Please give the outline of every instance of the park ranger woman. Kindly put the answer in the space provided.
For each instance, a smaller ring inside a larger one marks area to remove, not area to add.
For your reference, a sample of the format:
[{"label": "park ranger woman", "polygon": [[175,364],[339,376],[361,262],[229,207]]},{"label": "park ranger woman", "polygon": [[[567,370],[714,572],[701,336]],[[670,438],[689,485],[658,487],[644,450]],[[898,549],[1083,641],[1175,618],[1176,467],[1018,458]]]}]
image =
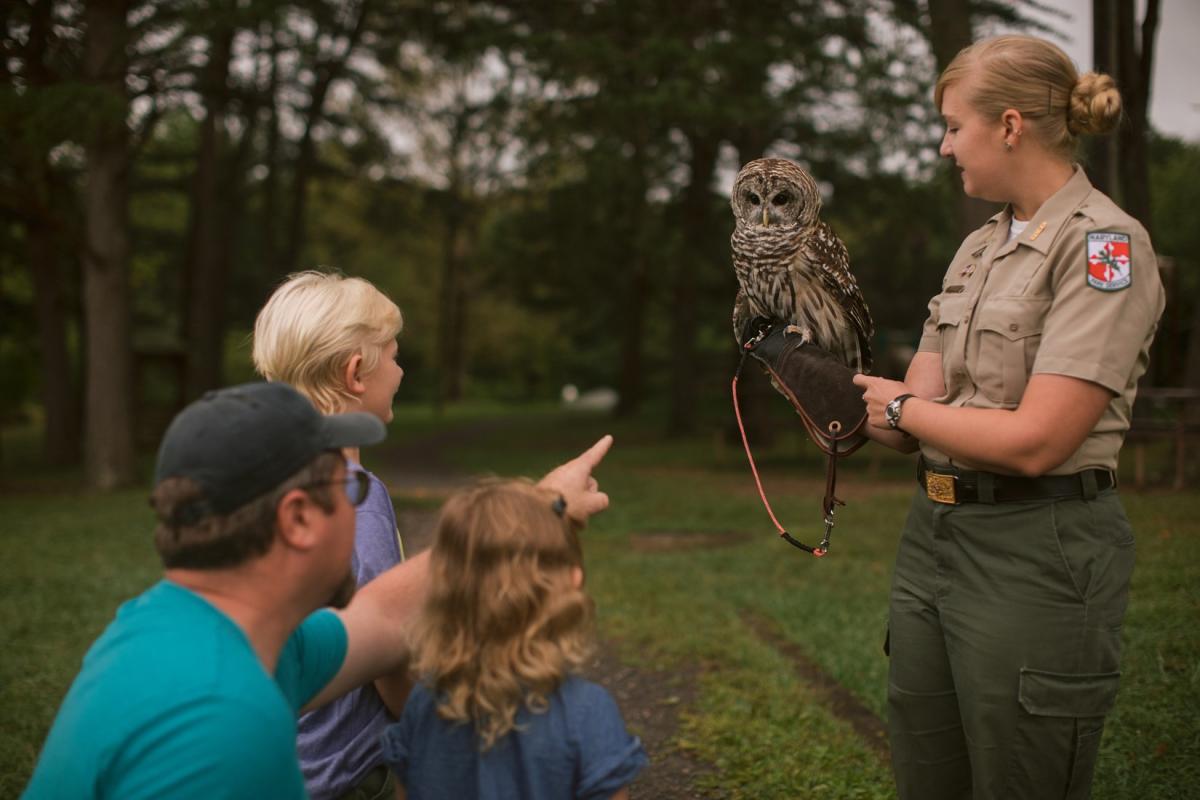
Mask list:
[{"label": "park ranger woman", "polygon": [[1118,688],[1121,627],[1134,557],[1133,535],[1115,488],[1117,459],[1165,297],[1147,231],[1090,184],[1074,158],[1080,134],[1108,132],[1120,119],[1120,96],[1109,76],[1080,74],[1060,48],[1036,37],[1005,36],[982,41],[960,52],[936,84],[935,99],[947,127],[939,152],[956,163],[966,194],[1007,205],[962,243],[929,307],[922,338],[903,382],[857,375],[867,403],[871,438],[904,451],[920,450],[919,484],[900,542],[890,598],[889,726],[900,798],[1087,798],[1103,725]]}]

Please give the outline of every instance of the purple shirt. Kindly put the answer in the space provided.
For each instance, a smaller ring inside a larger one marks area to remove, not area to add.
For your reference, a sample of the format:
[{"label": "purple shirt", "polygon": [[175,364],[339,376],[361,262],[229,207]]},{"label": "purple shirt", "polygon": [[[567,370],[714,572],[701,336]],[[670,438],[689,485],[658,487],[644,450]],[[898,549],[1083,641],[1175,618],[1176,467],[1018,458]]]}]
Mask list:
[{"label": "purple shirt", "polygon": [[[367,684],[301,717],[299,721],[298,752],[308,792],[314,800],[335,798],[355,787],[372,769],[384,762],[379,739],[386,726],[393,721],[373,684]],[[360,587],[402,560],[395,513],[387,488],[375,475],[365,470],[372,482],[366,500],[356,508],[355,546],[352,558],[352,568]]]}]

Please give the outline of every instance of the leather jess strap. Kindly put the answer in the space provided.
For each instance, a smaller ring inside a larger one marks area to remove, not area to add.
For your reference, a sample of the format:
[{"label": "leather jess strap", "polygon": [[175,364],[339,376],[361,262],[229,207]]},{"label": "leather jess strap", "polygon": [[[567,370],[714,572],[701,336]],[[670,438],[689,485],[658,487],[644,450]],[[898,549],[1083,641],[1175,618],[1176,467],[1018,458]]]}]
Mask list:
[{"label": "leather jess strap", "polygon": [[1068,475],[1054,475],[1031,478],[932,466],[922,456],[918,462],[918,481],[929,497],[936,502],[951,504],[970,503],[1001,503],[1043,499],[1092,498],[1098,493],[1114,487],[1116,483],[1114,472],[1103,469],[1091,469]]}]

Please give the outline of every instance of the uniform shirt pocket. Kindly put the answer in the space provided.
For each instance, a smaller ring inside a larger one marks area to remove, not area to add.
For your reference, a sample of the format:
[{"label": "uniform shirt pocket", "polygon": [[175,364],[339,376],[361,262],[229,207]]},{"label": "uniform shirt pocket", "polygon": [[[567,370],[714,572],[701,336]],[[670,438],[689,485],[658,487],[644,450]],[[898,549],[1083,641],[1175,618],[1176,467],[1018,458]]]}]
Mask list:
[{"label": "uniform shirt pocket", "polygon": [[979,307],[976,318],[976,329],[978,336],[978,355],[971,366],[975,381],[980,390],[989,400],[1007,408],[1018,406],[1026,387],[1040,343],[1044,322],[1052,301],[1050,297],[997,297],[986,299]]},{"label": "uniform shirt pocket", "polygon": [[946,393],[945,397],[953,397],[966,375],[962,339],[967,327],[965,323],[968,306],[966,298],[961,295],[949,295],[943,294],[939,296],[940,302],[936,326],[943,373],[943,380]]},{"label": "uniform shirt pocket", "polygon": [[942,294],[940,298],[938,318],[936,323],[943,357],[953,351],[955,342],[960,332],[967,306],[966,297],[952,294]]}]

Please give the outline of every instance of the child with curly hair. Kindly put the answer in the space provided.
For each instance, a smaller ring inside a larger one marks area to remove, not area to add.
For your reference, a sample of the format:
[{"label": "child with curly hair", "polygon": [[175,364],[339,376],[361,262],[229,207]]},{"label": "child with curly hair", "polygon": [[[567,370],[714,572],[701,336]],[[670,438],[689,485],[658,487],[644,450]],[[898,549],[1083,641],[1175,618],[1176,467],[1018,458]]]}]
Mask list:
[{"label": "child with curly hair", "polygon": [[585,592],[580,540],[559,495],[527,482],[489,480],[452,496],[442,511],[430,559],[430,587],[414,644],[415,670],[422,680],[411,692],[400,721],[388,727],[383,737],[384,756],[409,800],[426,798],[554,800],[628,798],[628,785],[648,761],[640,740],[629,734],[614,700],[605,689],[577,675],[592,647],[593,602]]}]

